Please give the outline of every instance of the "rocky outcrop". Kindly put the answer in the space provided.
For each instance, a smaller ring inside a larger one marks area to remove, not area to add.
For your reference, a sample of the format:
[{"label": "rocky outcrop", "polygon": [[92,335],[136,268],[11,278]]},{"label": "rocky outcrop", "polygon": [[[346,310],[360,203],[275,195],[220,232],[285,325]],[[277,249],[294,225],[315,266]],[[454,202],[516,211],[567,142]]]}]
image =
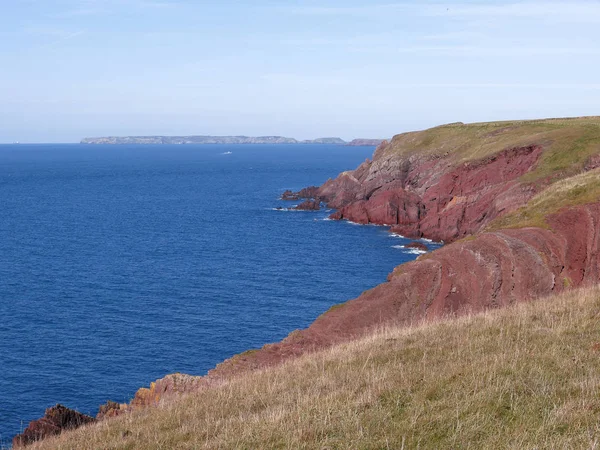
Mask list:
[{"label": "rocky outcrop", "polygon": [[280,199],[288,201],[295,201],[301,199],[314,199],[318,198],[319,192],[319,186],[311,186],[302,189],[296,193],[290,190],[285,190]]},{"label": "rocky outcrop", "polygon": [[344,173],[334,180],[330,180],[315,194],[339,211],[332,215],[332,219],[344,219],[363,224],[369,223],[393,226],[392,231],[411,238],[427,237],[434,240],[449,242],[477,232],[499,215],[512,211],[524,205],[535,193],[533,186],[518,182],[520,177],[534,168],[543,150],[540,145],[506,149],[495,155],[476,161],[467,162],[454,167],[449,157],[377,159],[377,153],[373,162],[366,160],[356,171]]},{"label": "rocky outcrop", "polygon": [[46,410],[44,416],[40,419],[31,422],[23,433],[13,438],[13,448],[17,448],[22,447],[50,436],[60,434],[63,430],[67,430],[76,428],[86,424],[92,423],[96,420],[89,416],[85,415],[59,404]]},{"label": "rocky outcrop", "polygon": [[317,200],[311,200],[309,199],[294,207],[292,208],[296,210],[307,211],[316,211],[320,210],[321,201]]},{"label": "rocky outcrop", "polygon": [[129,406],[130,409],[155,405],[163,398],[175,394],[196,391],[210,384],[210,380],[205,377],[194,376],[178,373],[174,373],[152,383],[149,388],[140,388],[135,395]]},{"label": "rocky outcrop", "polygon": [[410,243],[405,245],[404,247],[408,249],[414,249],[424,251],[426,252],[429,251],[429,248],[424,244],[420,242],[412,242]]}]

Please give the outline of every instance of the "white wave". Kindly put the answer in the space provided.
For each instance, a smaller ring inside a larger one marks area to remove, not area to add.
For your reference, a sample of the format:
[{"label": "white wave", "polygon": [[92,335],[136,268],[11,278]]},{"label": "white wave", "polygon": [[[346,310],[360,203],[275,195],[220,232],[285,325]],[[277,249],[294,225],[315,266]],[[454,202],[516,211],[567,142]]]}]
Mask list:
[{"label": "white wave", "polygon": [[269,208],[273,211],[286,212],[295,212],[300,211],[292,208]]},{"label": "white wave", "polygon": [[406,249],[405,251],[406,253],[418,255],[425,254],[427,253],[427,251],[418,249]]},{"label": "white wave", "polygon": [[286,212],[316,212],[314,211],[306,210],[290,208],[266,208],[273,211]]},{"label": "white wave", "polygon": [[220,154],[223,155],[229,155],[233,153],[231,151],[227,151]]},{"label": "white wave", "polygon": [[427,253],[427,251],[425,250],[413,248],[406,248],[406,246],[402,245],[394,245],[396,246],[392,246],[392,248],[400,249],[404,251],[404,253],[419,255]]}]

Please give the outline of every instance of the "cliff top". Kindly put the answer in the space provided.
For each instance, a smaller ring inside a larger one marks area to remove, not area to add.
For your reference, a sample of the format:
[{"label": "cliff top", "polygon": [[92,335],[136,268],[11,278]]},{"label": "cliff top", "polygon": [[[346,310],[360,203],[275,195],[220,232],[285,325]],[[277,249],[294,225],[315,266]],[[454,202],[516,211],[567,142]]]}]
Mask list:
[{"label": "cliff top", "polygon": [[435,156],[449,156],[457,163],[477,160],[497,153],[507,148],[535,145],[542,145],[544,152],[538,167],[526,175],[523,181],[533,181],[558,174],[560,178],[578,173],[590,156],[600,152],[600,117],[588,117],[518,121],[488,122],[467,124],[455,123],[435,127],[428,130],[404,133],[394,136],[390,144],[380,150],[387,156],[408,156],[412,155]]}]

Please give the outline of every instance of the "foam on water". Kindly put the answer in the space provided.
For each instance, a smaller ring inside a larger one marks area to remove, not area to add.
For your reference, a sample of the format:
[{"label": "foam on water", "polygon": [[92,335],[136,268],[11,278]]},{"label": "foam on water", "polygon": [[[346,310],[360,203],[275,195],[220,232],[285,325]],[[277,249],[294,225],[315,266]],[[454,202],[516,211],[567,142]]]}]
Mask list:
[{"label": "foam on water", "polygon": [[419,249],[413,248],[407,248],[406,246],[402,245],[395,245],[391,248],[400,249],[404,251],[405,253],[418,255],[428,253],[426,250]]}]

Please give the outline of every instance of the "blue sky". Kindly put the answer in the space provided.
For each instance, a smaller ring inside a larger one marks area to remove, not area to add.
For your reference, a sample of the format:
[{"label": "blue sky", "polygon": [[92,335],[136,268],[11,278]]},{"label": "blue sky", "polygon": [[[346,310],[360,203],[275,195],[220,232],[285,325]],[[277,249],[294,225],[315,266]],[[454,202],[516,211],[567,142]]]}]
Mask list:
[{"label": "blue sky", "polygon": [[0,5],[0,142],[74,142],[85,136],[162,134],[265,135],[275,134],[303,138],[326,136],[357,137],[387,137],[400,132],[449,122],[587,115],[600,115],[600,1],[466,1],[460,2],[326,1],[58,0],[10,0]]}]

